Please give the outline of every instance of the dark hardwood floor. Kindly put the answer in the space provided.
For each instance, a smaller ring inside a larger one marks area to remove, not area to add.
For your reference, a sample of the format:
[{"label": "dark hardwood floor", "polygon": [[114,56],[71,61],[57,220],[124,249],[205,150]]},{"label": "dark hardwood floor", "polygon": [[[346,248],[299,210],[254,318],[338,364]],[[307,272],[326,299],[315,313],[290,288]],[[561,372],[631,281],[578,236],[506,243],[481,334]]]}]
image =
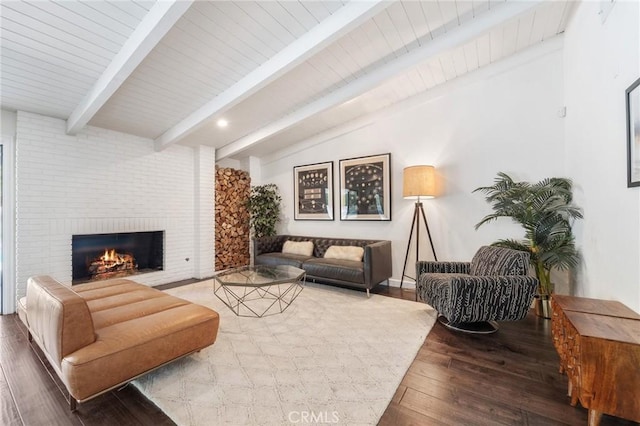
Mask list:
[{"label": "dark hardwood floor", "polygon": [[[567,395],[567,377],[558,373],[559,359],[551,341],[551,321],[538,318],[531,311],[525,320],[517,322],[501,322],[499,331],[491,335],[473,335],[450,331],[440,324],[436,323],[406,374],[379,423],[383,426],[418,425],[494,425],[499,424],[522,425],[587,425],[587,410],[581,407],[571,407]],[[415,301],[415,291],[391,287],[379,286],[376,293]],[[600,425],[637,425],[637,423],[604,415]]]},{"label": "dark hardwood floor", "polygon": [[[501,329],[495,335],[477,336],[454,333],[437,324],[430,333],[381,419],[379,425],[488,425],[503,424],[526,425],[587,425],[587,411],[580,407],[571,407],[566,394],[567,384],[566,377],[558,373],[558,358],[550,341],[550,323],[531,314],[523,322],[500,323]],[[69,412],[64,387],[41,356],[27,341],[26,330],[16,315],[0,316],[0,425],[173,425],[172,421],[131,386],[110,392],[80,405],[76,413]],[[414,300],[414,291],[380,286],[374,292],[392,297]],[[633,425],[637,424],[604,415],[601,425]]]}]

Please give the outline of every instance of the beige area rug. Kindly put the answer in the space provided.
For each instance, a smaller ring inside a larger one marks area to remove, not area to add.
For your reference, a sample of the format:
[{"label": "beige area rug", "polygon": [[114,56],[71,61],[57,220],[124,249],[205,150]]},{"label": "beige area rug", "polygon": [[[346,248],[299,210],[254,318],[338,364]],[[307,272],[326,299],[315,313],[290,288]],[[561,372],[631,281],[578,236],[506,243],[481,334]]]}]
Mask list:
[{"label": "beige area rug", "polygon": [[435,311],[425,304],[376,295],[367,298],[365,293],[317,284],[308,284],[289,308],[283,313],[261,318],[238,317],[213,295],[213,282],[210,280],[166,291],[171,294],[212,308],[220,314],[220,328],[216,343],[208,348],[153,372],[135,381],[134,385],[179,425],[271,425],[310,424],[373,425],[378,422],[435,321]]}]

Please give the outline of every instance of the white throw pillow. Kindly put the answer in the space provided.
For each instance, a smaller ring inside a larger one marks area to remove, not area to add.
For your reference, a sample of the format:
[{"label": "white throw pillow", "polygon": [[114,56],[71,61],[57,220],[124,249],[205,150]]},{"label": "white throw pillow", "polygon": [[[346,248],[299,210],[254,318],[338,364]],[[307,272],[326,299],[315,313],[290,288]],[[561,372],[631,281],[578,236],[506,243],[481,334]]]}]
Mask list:
[{"label": "white throw pillow", "polygon": [[314,246],[312,241],[305,241],[299,242],[289,241],[285,241],[283,246],[282,253],[285,254],[294,254],[299,255],[312,256]]},{"label": "white throw pillow", "polygon": [[331,259],[335,259],[357,261],[362,261],[364,250],[362,247],[354,246],[330,246],[325,253],[324,258]]}]

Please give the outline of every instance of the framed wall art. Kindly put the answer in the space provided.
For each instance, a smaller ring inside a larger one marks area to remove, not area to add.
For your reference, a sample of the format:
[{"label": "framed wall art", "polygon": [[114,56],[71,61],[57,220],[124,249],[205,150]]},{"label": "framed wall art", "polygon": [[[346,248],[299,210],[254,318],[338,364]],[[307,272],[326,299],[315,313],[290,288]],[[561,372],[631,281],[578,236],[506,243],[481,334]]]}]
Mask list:
[{"label": "framed wall art", "polygon": [[294,195],[295,199],[294,214],[294,220],[334,220],[333,193],[333,161],[294,167]]},{"label": "framed wall art", "polygon": [[390,153],[378,155],[349,159],[339,161],[340,171],[340,220],[366,220],[391,221],[391,198],[390,165]]},{"label": "framed wall art", "polygon": [[627,165],[628,187],[633,187],[640,186],[640,79],[637,79],[626,91],[626,112],[627,134]]}]

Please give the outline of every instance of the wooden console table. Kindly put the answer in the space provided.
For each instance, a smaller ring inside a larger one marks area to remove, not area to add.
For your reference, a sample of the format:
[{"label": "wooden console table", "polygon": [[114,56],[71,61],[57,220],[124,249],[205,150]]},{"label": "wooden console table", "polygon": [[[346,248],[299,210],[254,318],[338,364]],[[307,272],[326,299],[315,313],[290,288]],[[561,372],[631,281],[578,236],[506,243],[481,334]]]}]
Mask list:
[{"label": "wooden console table", "polygon": [[597,426],[603,413],[635,421],[640,423],[640,315],[619,302],[559,295],[552,295],[552,331],[553,341],[560,358],[560,372],[566,372],[569,380],[569,393],[573,407],[580,401],[581,405],[589,410],[588,422],[589,426]]}]

